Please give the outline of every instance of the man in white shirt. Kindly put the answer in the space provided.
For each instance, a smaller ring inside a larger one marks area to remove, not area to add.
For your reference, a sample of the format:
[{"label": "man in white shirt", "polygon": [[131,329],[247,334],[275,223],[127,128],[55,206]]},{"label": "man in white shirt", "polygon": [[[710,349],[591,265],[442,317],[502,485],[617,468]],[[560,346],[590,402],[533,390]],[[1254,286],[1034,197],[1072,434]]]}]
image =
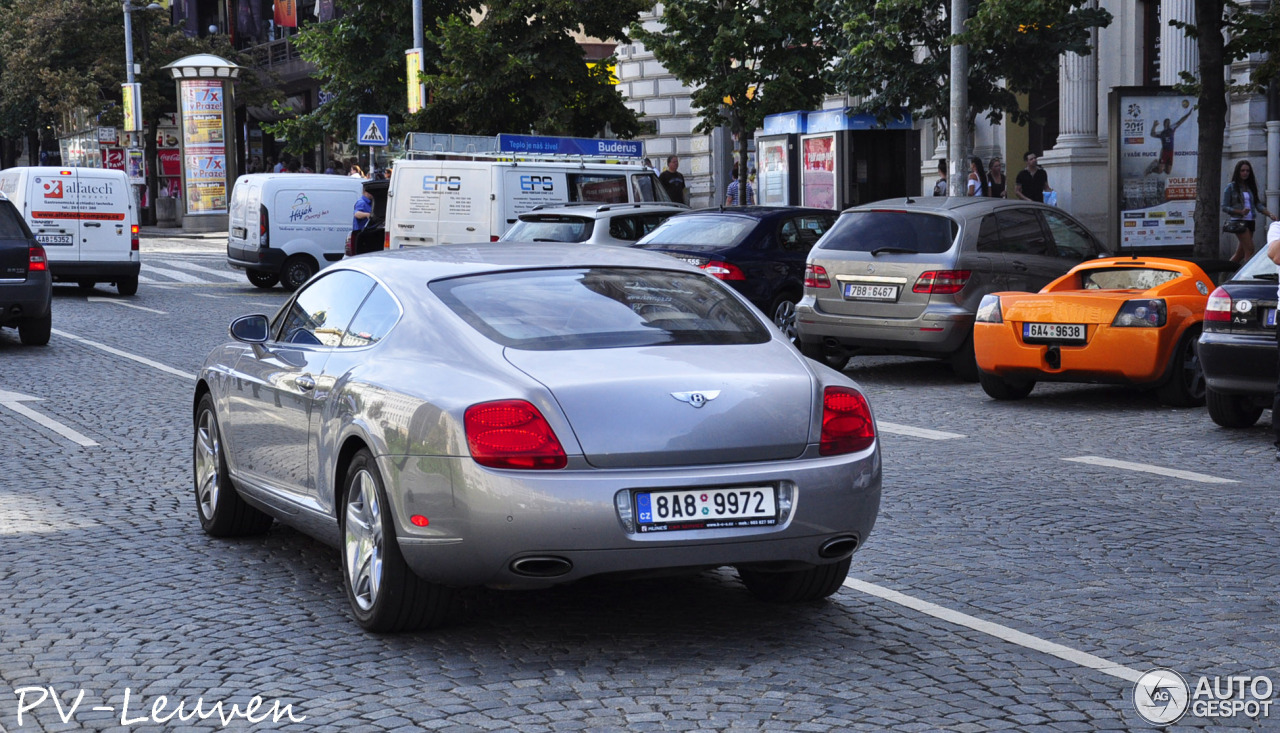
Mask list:
[{"label": "man in white shirt", "polygon": [[[1280,221],[1273,221],[1268,228],[1267,239],[1267,256],[1280,267]],[[1272,412],[1272,426],[1277,450],[1276,459],[1280,462],[1280,377],[1278,377]],[[1278,321],[1277,329],[1278,343],[1280,343],[1280,321]],[[1280,298],[1280,285],[1277,289],[1278,298]],[[1280,356],[1278,356],[1278,368],[1280,368]]]}]

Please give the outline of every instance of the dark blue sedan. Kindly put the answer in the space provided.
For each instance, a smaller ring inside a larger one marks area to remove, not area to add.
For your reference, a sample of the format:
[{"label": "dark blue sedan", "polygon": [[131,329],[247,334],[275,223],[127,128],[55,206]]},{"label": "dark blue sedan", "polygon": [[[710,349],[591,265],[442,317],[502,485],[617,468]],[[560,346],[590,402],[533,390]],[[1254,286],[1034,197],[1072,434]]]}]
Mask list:
[{"label": "dark blue sedan", "polygon": [[832,210],[791,207],[750,206],[699,210],[672,216],[633,246],[668,254],[700,268],[734,288],[770,317],[789,339],[796,340],[795,305],[803,295],[803,283],[807,253],[833,224],[839,213]]}]

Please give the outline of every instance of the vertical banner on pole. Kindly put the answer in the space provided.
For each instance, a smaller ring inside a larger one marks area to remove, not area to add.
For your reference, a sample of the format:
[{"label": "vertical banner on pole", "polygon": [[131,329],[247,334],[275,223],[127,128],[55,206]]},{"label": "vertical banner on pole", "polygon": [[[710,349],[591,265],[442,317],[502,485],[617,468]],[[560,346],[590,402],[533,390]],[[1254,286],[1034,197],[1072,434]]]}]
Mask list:
[{"label": "vertical banner on pole", "polygon": [[124,117],[124,130],[128,132],[142,131],[141,95],[140,90],[140,84],[136,83],[130,84],[126,83],[121,85]]},{"label": "vertical banner on pole", "polygon": [[414,48],[406,51],[406,66],[408,113],[412,114],[420,111],[423,107],[425,85],[420,82],[420,74],[423,69],[422,60],[422,49]]}]

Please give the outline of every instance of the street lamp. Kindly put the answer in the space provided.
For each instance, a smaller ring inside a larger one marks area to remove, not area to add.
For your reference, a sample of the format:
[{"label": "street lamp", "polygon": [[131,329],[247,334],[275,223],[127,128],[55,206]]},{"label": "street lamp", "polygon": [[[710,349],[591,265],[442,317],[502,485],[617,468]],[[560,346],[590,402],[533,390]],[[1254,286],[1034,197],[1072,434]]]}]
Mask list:
[{"label": "street lamp", "polygon": [[125,132],[135,132],[141,130],[141,103],[139,86],[136,82],[135,77],[136,70],[134,61],[131,16],[134,9],[156,10],[164,8],[159,3],[153,2],[144,7],[137,7],[127,0],[122,4],[124,15],[125,45],[126,61],[126,83],[123,88],[123,98],[125,117]]}]

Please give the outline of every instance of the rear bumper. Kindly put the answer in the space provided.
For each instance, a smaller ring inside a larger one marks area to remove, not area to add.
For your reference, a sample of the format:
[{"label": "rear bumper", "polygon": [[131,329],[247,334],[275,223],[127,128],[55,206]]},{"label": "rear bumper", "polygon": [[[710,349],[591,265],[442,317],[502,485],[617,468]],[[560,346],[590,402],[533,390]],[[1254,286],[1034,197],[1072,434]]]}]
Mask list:
[{"label": "rear bumper", "polygon": [[139,276],[141,264],[139,260],[135,259],[128,261],[50,261],[49,265],[54,281],[75,281],[85,279],[92,279],[112,281],[119,278],[130,278]]},{"label": "rear bumper", "polygon": [[35,277],[28,277],[25,281],[18,283],[0,282],[0,325],[15,325],[19,322],[31,318],[40,318],[48,314],[51,306],[51,278],[47,275]]},{"label": "rear bumper", "polygon": [[1278,352],[1276,339],[1265,333],[1249,334],[1206,332],[1200,336],[1200,357],[1207,386],[1217,392],[1222,393],[1266,396],[1273,395],[1276,388],[1278,372]]},{"label": "rear bumper", "polygon": [[822,343],[830,350],[873,352],[912,355],[945,356],[958,350],[972,331],[974,314],[956,306],[929,304],[916,318],[897,318],[838,315],[822,311],[820,305],[810,296],[806,295],[797,306],[797,328],[803,342]]},{"label": "rear bumper", "polygon": [[974,324],[974,345],[978,366],[982,371],[1000,376],[1047,381],[1073,381],[1120,384],[1156,384],[1166,377],[1169,357],[1176,343],[1175,334],[1165,329],[1117,329],[1104,325],[1089,325],[1086,345],[1056,344],[1061,364],[1056,368],[1050,366],[1046,357],[1054,344],[1024,343],[1020,335],[1021,324],[1016,322]]},{"label": "rear bumper", "polygon": [[282,268],[287,254],[282,250],[267,247],[263,248],[252,247],[243,249],[229,244],[227,250],[227,263],[230,267],[241,270],[252,270],[273,273],[278,273]]}]

